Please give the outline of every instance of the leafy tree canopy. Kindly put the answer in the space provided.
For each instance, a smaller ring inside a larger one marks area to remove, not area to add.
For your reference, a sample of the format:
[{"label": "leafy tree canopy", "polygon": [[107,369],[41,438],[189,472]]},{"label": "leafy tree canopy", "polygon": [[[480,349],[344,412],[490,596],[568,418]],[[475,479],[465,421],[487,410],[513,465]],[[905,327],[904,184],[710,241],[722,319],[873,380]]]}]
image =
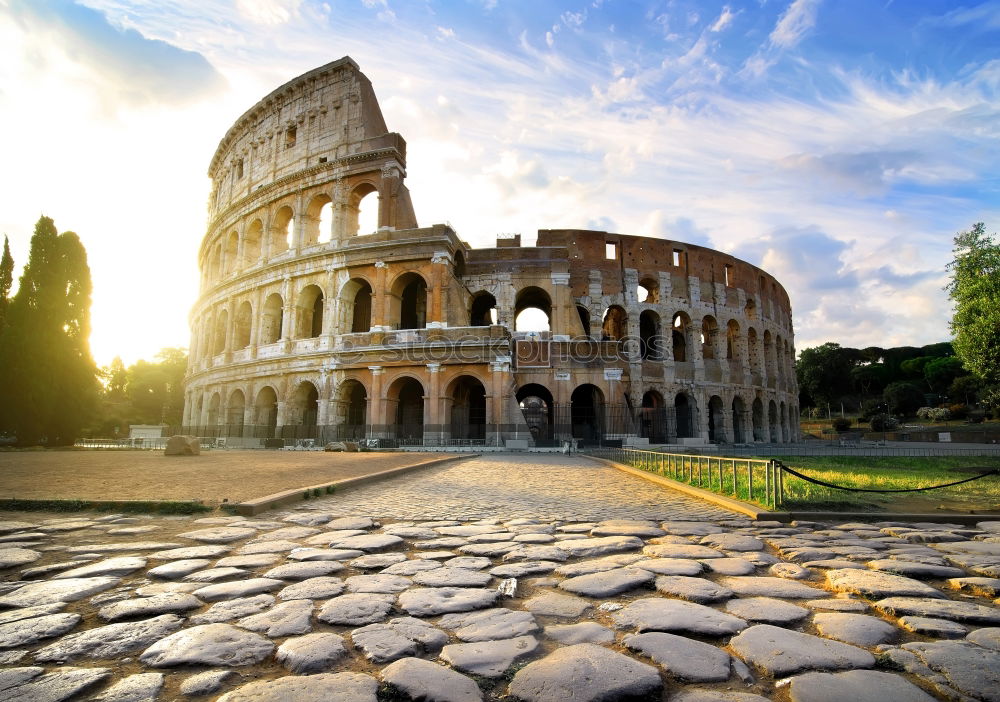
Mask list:
[{"label": "leafy tree canopy", "polygon": [[953,260],[948,266],[952,277],[947,289],[955,307],[951,322],[955,351],[967,369],[984,379],[987,383],[1000,384],[1000,245],[993,235],[986,234],[984,223],[978,222],[968,231],[957,234],[954,239]]}]

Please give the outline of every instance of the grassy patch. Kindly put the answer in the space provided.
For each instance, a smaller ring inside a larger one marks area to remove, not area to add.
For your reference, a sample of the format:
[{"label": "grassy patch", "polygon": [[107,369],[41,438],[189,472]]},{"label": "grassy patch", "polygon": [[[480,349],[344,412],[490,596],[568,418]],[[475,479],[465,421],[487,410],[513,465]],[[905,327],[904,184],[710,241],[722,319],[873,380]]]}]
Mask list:
[{"label": "grassy patch", "polygon": [[178,501],[100,501],[78,500],[36,500],[0,499],[0,511],[31,511],[64,512],[92,511],[114,513],[154,514],[167,515],[187,515],[212,511],[211,507],[198,502]]},{"label": "grassy patch", "polygon": [[[929,457],[864,457],[826,456],[804,457],[776,457],[789,467],[819,480],[847,487],[865,489],[911,489],[932,486],[972,477],[976,472],[1000,469],[1000,458],[983,456]],[[843,491],[816,485],[787,474],[784,479],[785,509],[848,509],[860,511],[898,511],[931,512],[941,509],[960,511],[1000,510],[1000,476],[990,476],[957,486],[920,492],[898,493],[868,493]]]}]

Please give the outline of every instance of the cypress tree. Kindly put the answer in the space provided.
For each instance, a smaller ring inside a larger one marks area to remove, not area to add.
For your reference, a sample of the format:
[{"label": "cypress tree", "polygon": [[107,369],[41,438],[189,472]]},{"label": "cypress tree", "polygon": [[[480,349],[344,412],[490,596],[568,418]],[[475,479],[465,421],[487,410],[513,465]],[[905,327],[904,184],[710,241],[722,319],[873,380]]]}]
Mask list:
[{"label": "cypress tree", "polygon": [[14,262],[10,251],[8,238],[5,236],[2,258],[0,258],[0,333],[5,326],[6,322],[7,310],[9,306],[9,293],[12,286],[13,276]]},{"label": "cypress tree", "polygon": [[8,323],[0,339],[0,355],[6,369],[7,390],[5,423],[14,430],[20,445],[34,445],[44,438],[51,445],[70,445],[94,408],[97,396],[96,368],[89,352],[91,279],[85,251],[76,234],[70,231],[58,236],[53,219],[42,216],[36,225],[26,266],[8,312]]}]

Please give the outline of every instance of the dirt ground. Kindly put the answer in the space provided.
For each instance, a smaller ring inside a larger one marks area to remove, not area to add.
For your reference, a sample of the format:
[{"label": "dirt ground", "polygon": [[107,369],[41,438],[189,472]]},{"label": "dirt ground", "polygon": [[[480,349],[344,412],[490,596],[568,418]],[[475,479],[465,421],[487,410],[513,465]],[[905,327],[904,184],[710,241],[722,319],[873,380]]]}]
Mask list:
[{"label": "dirt ground", "polygon": [[199,500],[212,505],[225,501],[239,502],[286,490],[371,474],[386,470],[423,463],[446,455],[431,453],[331,453],[310,451],[212,450],[197,456],[164,456],[162,451],[75,450],[71,451],[0,451],[0,498],[39,499],[147,500]]}]

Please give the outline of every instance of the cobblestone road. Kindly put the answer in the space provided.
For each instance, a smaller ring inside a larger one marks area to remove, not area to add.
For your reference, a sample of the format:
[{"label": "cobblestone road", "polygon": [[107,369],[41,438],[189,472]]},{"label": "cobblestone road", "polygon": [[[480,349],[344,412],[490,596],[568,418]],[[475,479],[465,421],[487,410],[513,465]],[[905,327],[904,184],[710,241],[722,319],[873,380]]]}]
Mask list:
[{"label": "cobblestone road", "polygon": [[521,517],[554,520],[593,520],[614,519],[693,520],[734,518],[733,513],[599,464],[584,457],[558,454],[501,454],[485,456],[416,472],[399,478],[351,490],[331,498],[321,498],[302,508],[343,515],[360,514],[399,519],[478,519],[502,516],[505,520]]},{"label": "cobblestone road", "polygon": [[487,456],[250,518],[0,513],[0,700],[124,702],[211,699],[221,702],[398,702],[430,699],[448,702],[919,702],[939,700],[1000,702],[1000,520],[970,526],[950,524],[752,522],[579,458],[552,456]]}]

